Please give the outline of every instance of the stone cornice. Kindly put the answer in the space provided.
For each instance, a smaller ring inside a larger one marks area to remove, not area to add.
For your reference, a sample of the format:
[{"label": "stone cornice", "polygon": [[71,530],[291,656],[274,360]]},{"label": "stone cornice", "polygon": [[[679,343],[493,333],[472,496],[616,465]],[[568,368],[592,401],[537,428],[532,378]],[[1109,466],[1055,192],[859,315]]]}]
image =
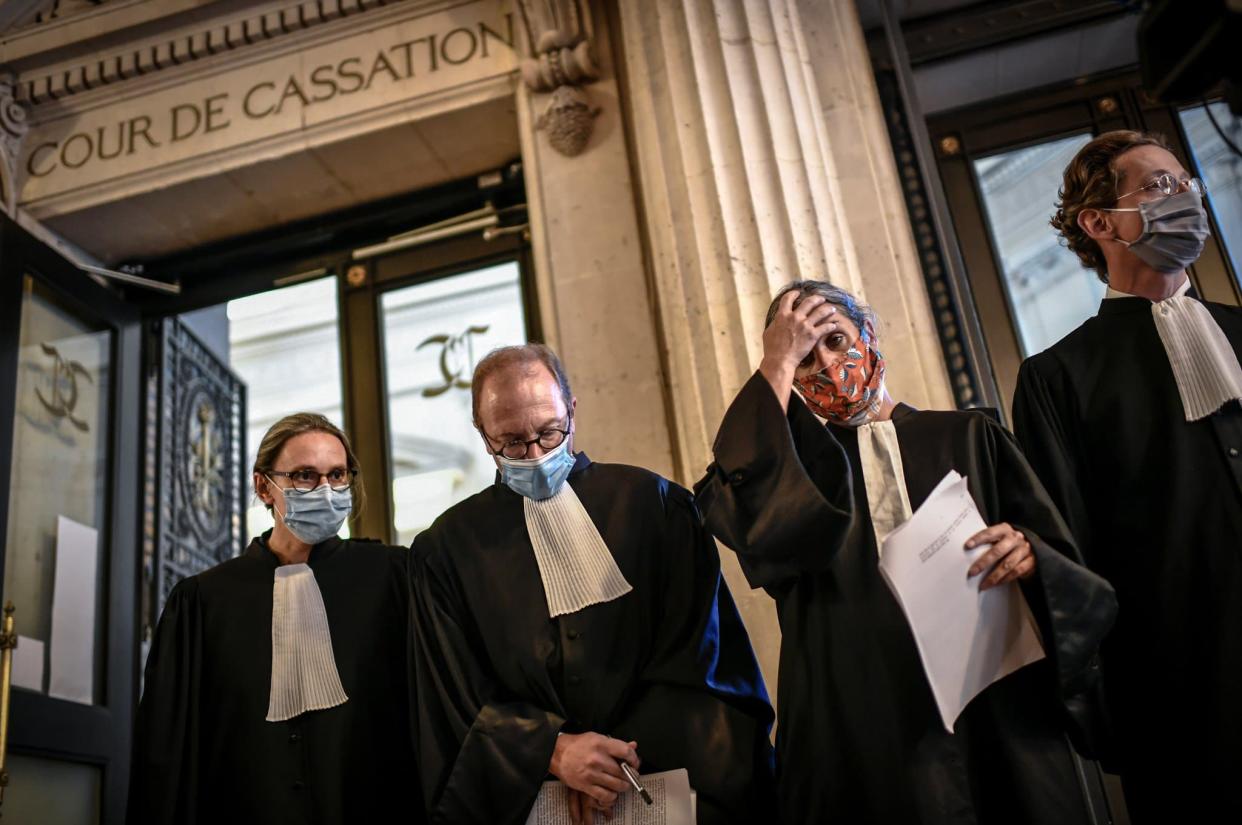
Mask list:
[{"label": "stone cornice", "polygon": [[64,102],[73,97],[167,70],[182,67],[222,54],[234,54],[344,18],[357,17],[369,18],[384,7],[417,6],[428,11],[465,4],[448,0],[303,0],[294,3],[286,0],[194,24],[82,58],[23,72],[15,84],[16,100],[29,108],[53,102]]}]

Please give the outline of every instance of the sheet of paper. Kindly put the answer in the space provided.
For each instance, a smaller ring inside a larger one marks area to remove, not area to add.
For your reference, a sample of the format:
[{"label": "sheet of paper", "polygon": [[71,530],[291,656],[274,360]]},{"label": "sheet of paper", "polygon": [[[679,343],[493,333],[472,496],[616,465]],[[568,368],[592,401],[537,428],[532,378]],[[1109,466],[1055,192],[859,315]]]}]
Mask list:
[{"label": "sheet of paper", "polygon": [[94,649],[96,610],[96,582],[98,558],[98,535],[95,529],[61,516],[58,520],[51,630],[49,642],[49,696],[89,704],[93,704]]},{"label": "sheet of paper", "polygon": [[[609,825],[695,825],[693,792],[690,788],[686,769],[679,769],[639,776],[640,782],[652,797],[653,804],[647,805],[634,790],[628,790],[618,797]],[[525,825],[571,825],[565,785],[558,781],[543,783]]]},{"label": "sheet of paper", "polygon": [[11,681],[12,685],[40,692],[44,691],[44,656],[45,646],[43,641],[19,635],[17,646],[13,653]]},{"label": "sheet of paper", "polygon": [[883,545],[879,569],[901,605],[911,628],[946,731],[953,732],[954,723],[967,704],[987,686],[1020,668],[1046,656],[1030,608],[1016,583],[979,592],[979,584],[988,571],[968,578],[968,567],[989,545],[964,551],[964,542],[986,526],[968,490],[967,480],[952,470],[908,521],[888,536]]}]

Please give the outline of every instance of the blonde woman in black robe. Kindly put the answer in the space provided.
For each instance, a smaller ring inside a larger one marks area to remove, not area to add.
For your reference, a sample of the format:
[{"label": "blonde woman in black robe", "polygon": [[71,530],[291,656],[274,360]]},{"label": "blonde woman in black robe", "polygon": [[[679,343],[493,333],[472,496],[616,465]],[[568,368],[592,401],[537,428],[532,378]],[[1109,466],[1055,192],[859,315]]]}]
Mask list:
[{"label": "blonde woman in black robe", "polygon": [[176,584],[165,605],[146,665],[144,691],[137,716],[128,821],[132,825],[275,825],[390,822],[397,811],[405,824],[424,821],[408,724],[409,691],[406,674],[407,550],[374,542],[337,538],[342,522],[364,499],[358,463],[344,433],[319,414],[300,413],[276,422],[261,441],[252,475],[257,496],[275,513],[275,528],[255,539],[241,555]]}]

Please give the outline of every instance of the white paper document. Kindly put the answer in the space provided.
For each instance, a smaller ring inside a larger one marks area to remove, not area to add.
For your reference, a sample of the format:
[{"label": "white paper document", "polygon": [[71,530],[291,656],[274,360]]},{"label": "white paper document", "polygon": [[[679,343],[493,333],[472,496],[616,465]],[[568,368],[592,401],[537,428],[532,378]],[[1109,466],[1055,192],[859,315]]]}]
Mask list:
[{"label": "white paper document", "polygon": [[965,542],[986,526],[968,490],[966,478],[951,470],[912,517],[884,540],[879,569],[900,604],[911,628],[944,725],[950,734],[963,708],[987,686],[1020,668],[1045,657],[1043,646],[1029,606],[1016,583],[979,592],[979,585],[988,570],[968,579],[969,565],[991,545],[964,550]]},{"label": "white paper document", "polygon": [[[609,825],[695,825],[694,794],[690,788],[687,770],[679,769],[639,776],[639,781],[652,797],[653,804],[647,805],[632,788],[618,796]],[[567,787],[559,781],[550,781],[543,784],[525,825],[571,825],[567,797]],[[599,816],[596,821],[603,822],[603,817]]]},{"label": "white paper document", "polygon": [[44,656],[45,646],[43,641],[19,635],[17,646],[13,651],[11,685],[40,692],[44,691]]},{"label": "white paper document", "polygon": [[49,643],[49,696],[89,704],[93,703],[94,652],[96,609],[96,579],[98,559],[98,535],[95,529],[62,516],[58,517],[51,632]]}]

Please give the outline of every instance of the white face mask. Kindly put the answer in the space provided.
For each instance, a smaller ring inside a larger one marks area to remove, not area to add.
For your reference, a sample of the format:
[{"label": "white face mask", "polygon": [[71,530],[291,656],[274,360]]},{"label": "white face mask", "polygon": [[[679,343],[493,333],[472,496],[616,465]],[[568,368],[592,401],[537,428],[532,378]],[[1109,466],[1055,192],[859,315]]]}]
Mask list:
[{"label": "white face mask", "polygon": [[[341,490],[333,490],[329,484],[325,483],[312,490],[303,493],[293,488],[280,488],[284,496],[286,509],[284,514],[278,513],[291,533],[298,539],[306,544],[315,545],[337,534],[352,509],[352,490],[347,487]],[[276,484],[269,478],[269,482]]]}]

